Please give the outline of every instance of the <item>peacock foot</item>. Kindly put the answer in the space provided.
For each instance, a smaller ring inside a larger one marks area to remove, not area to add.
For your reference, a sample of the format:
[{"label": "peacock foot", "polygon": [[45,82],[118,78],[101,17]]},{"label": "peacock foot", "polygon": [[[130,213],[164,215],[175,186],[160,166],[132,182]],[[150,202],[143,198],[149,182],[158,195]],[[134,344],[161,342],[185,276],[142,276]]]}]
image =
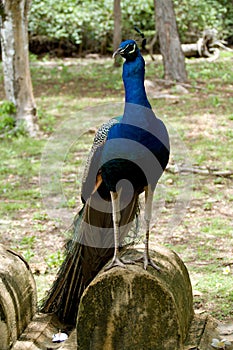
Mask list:
[{"label": "peacock foot", "polygon": [[143,267],[146,271],[148,266],[152,266],[153,268],[159,272],[161,271],[161,269],[158,265],[157,266],[154,262],[150,257],[144,255],[142,256],[141,257],[134,260],[136,262],[143,262]]},{"label": "peacock foot", "polygon": [[117,267],[126,268],[126,265],[133,264],[135,264],[135,262],[131,260],[127,260],[123,258],[119,259],[121,258],[116,257],[114,258],[113,258],[109,265],[107,265],[104,269],[104,271],[107,271],[114,267]]}]

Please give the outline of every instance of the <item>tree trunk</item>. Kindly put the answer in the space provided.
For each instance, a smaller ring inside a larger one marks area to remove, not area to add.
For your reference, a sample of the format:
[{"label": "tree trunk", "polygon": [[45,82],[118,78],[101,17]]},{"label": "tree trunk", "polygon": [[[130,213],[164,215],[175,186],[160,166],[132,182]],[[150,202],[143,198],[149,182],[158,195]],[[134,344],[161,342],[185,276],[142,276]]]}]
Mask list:
[{"label": "tree trunk", "polygon": [[[122,39],[121,34],[121,1],[119,0],[114,0],[114,10],[113,8],[114,14],[114,26],[113,41],[113,45],[114,53],[117,49]],[[115,66],[119,66],[119,64],[117,60],[117,55],[114,63]]]},{"label": "tree trunk", "polygon": [[31,0],[3,0],[2,3],[1,19],[0,23],[1,31],[2,58],[3,62],[4,86],[7,99],[15,104],[17,112],[16,113],[16,124],[19,125],[22,121],[25,128],[30,135],[31,136],[35,136],[37,128],[36,125],[36,107],[34,99],[30,72],[29,63],[28,38],[28,13]]},{"label": "tree trunk", "polygon": [[187,76],[185,68],[185,60],[184,55],[182,51],[179,37],[176,22],[175,14],[172,0],[155,0],[156,18],[156,29],[158,33],[160,45],[160,50],[163,58],[164,70],[164,76],[165,80],[174,80],[180,82],[184,82],[187,80]]}]

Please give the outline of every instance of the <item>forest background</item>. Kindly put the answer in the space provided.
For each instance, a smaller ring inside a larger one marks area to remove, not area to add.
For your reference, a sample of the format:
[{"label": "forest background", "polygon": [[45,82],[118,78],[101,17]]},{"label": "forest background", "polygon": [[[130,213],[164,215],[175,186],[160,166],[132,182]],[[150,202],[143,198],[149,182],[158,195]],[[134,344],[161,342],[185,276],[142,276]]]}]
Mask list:
[{"label": "forest background", "polygon": [[[112,53],[112,43],[114,23],[113,6],[113,0],[101,0],[97,1],[89,0],[84,1],[76,0],[59,1],[47,0],[33,0],[30,13],[29,24],[30,51],[39,54],[46,51],[53,51],[55,55],[75,55],[89,52],[102,53],[100,54]],[[202,35],[202,31],[208,28],[214,28],[217,32],[220,39],[228,39],[230,44],[233,39],[233,0],[181,0],[183,1],[173,0],[174,5],[179,34],[182,43],[186,43],[195,42]],[[154,0],[144,1],[146,0],[122,0],[121,5],[122,39],[132,37],[134,24],[141,29],[150,43],[155,34],[155,27]]]}]

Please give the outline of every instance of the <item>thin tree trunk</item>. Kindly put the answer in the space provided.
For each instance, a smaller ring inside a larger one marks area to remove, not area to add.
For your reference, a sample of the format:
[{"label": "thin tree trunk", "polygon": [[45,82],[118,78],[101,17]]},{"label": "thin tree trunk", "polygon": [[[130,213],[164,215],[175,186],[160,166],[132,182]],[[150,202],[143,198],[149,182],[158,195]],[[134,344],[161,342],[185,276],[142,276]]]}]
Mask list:
[{"label": "thin tree trunk", "polygon": [[[114,53],[117,49],[122,39],[121,32],[121,0],[114,0],[114,9],[113,7],[114,15],[114,24],[113,41],[113,45]],[[115,66],[119,66],[117,59],[115,59]]]},{"label": "thin tree trunk", "polygon": [[36,107],[34,99],[30,72],[29,63],[28,38],[28,13],[31,0],[2,0],[1,23],[1,34],[2,56],[3,64],[4,84],[6,96],[7,99],[15,104],[17,112],[16,113],[16,121],[17,125],[23,122],[25,128],[31,136],[35,136],[37,128],[36,123]]},{"label": "thin tree trunk", "polygon": [[185,60],[184,55],[182,51],[178,32],[173,4],[172,0],[154,0],[156,13],[156,29],[158,33],[160,45],[160,50],[163,58],[164,70],[164,76],[165,80],[174,80],[180,82],[184,82],[187,80],[187,76],[185,68]]}]

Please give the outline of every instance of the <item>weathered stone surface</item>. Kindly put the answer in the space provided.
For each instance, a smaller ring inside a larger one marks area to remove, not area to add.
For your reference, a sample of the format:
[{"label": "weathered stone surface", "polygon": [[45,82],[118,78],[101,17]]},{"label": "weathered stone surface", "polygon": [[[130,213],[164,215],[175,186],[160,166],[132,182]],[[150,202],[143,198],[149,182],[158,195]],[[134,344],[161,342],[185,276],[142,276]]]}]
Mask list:
[{"label": "weathered stone surface", "polygon": [[[69,337],[69,339],[63,343],[53,343],[52,338],[53,340],[53,335],[59,332],[59,330],[64,331],[63,326],[59,321],[55,315],[49,314],[45,314],[38,313],[34,317],[28,326],[21,335],[20,337],[14,345],[12,350],[43,350],[62,349],[63,344],[69,344],[73,337]],[[76,348],[72,347],[66,349],[72,350]]]},{"label": "weathered stone surface", "polygon": [[[60,323],[55,315],[49,314],[37,314],[33,319],[11,350],[63,350],[77,350],[76,329],[72,330],[68,327]],[[211,345],[213,338],[225,338],[228,336],[219,334],[219,328],[224,329],[224,324],[221,324],[207,315],[195,315],[192,322],[187,340],[185,344],[184,350],[211,350],[213,349]],[[59,328],[63,332],[67,332],[69,339],[62,343],[52,343],[53,334],[58,332]],[[232,347],[227,347],[227,349],[232,350]]]},{"label": "weathered stone surface", "polygon": [[[47,350],[51,349],[68,350],[84,349],[107,350],[115,349],[158,350],[195,350],[211,350],[212,338],[225,338],[225,325],[221,324],[207,315],[193,315],[192,304],[192,293],[188,275],[185,267],[176,254],[163,248],[156,248],[154,261],[162,268],[161,274],[149,267],[147,272],[142,269],[141,265],[129,266],[125,270],[117,268],[107,272],[101,272],[84,293],[78,319],[77,329],[72,330],[69,325],[62,324],[54,314],[36,314],[25,330],[14,344],[11,350]],[[6,317],[1,310],[1,329],[0,350],[10,349],[3,344],[4,339],[8,339],[9,328],[6,322],[9,318],[8,311]],[[52,343],[53,334],[57,333],[59,329],[69,335],[69,339],[62,343]],[[0,247],[0,271],[2,275],[4,259],[11,259],[10,252],[6,252]],[[127,255],[137,256],[138,252],[133,251]],[[2,307],[2,296],[0,296],[0,307]],[[20,263],[14,254],[16,264]],[[4,265],[7,269],[9,265],[5,262]],[[18,282],[18,276],[13,278]],[[186,340],[183,346],[183,341],[186,336]]]},{"label": "weathered stone surface", "polygon": [[186,341],[184,350],[213,350],[212,343],[214,338],[220,340],[224,339],[231,343],[231,344],[226,345],[224,349],[229,350],[233,350],[233,337],[230,335],[226,335],[226,332],[228,332],[229,328],[227,328],[226,324],[221,323],[212,317],[207,314],[200,315],[196,314],[192,322],[187,340]]},{"label": "weathered stone surface", "polygon": [[[142,268],[142,264],[128,265],[126,269],[114,268],[108,271],[101,271],[84,292],[80,305],[77,322],[77,349],[84,350],[179,350],[184,348],[184,342],[187,336],[193,316],[193,305],[192,290],[188,273],[182,261],[174,252],[158,246],[151,254],[155,261],[161,268],[161,273],[149,267],[147,272]],[[135,250],[130,250],[125,253],[126,258],[137,258],[141,253]]]},{"label": "weathered stone surface", "polygon": [[8,350],[17,339],[29,322],[36,311],[36,288],[34,279],[28,265],[21,256],[10,250],[5,249],[1,244],[0,247],[0,336],[0,350]]}]

